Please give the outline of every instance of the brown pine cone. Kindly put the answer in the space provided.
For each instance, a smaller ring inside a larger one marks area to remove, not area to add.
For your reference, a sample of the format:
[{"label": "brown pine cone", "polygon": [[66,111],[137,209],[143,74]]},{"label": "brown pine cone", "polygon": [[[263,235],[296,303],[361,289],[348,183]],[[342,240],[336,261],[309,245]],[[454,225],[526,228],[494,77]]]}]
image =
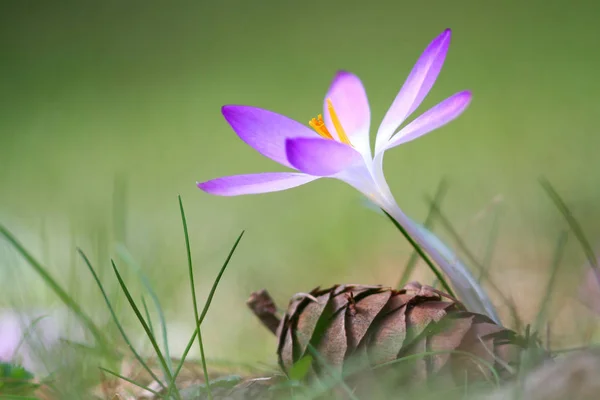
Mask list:
[{"label": "brown pine cone", "polygon": [[468,312],[458,300],[436,289],[416,283],[410,283],[400,290],[379,286],[351,285],[337,285],[327,289],[316,288],[309,293],[295,295],[278,325],[273,302],[266,291],[255,292],[247,303],[266,326],[278,336],[278,356],[280,365],[287,374],[294,364],[307,355],[312,355],[311,375],[322,375],[323,371],[348,374],[361,367],[376,368],[387,371],[395,367],[407,365],[406,360],[412,360],[408,377],[413,381],[447,371],[460,383],[468,379],[494,378],[490,368],[494,368],[503,378],[513,374],[523,345],[515,333],[496,324],[484,315]]}]

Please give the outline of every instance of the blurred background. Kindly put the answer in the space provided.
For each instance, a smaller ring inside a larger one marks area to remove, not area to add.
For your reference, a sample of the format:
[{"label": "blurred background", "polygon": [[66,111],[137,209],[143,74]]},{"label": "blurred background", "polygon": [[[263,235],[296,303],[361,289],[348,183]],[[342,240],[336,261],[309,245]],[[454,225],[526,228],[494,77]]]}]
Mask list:
[{"label": "blurred background", "polygon": [[[4,1],[0,7],[0,219],[98,321],[108,317],[103,300],[74,249],[81,247],[100,271],[125,324],[135,330],[134,316],[119,296],[109,262],[114,257],[132,286],[140,290],[134,265],[141,266],[158,293],[170,324],[173,353],[180,353],[194,328],[184,240],[176,195],[181,194],[187,213],[200,300],[204,299],[217,272],[241,229],[247,231],[219,288],[204,328],[207,356],[273,362],[276,342],[249,312],[244,303],[251,291],[267,287],[283,308],[291,294],[335,283],[396,284],[412,251],[389,222],[363,205],[359,194],[343,183],[324,180],[281,193],[229,198],[212,197],[198,190],[194,183],[229,174],[283,170],[241,142],[220,115],[220,106],[233,103],[267,108],[303,122],[319,113],[324,95],[337,69],[354,71],[367,87],[375,129],[422,51],[445,27],[453,28],[452,44],[442,72],[420,112],[460,90],[471,89],[475,95],[471,106],[458,120],[427,136],[388,152],[385,167],[388,181],[402,208],[415,219],[423,222],[429,207],[423,196],[432,195],[443,177],[449,184],[441,209],[476,256],[489,261],[493,281],[515,300],[526,323],[536,315],[559,233],[566,224],[537,181],[545,175],[563,196],[593,243],[600,237],[598,198],[600,92],[598,40],[600,3],[587,0],[572,6],[560,1],[444,1],[412,2],[227,0],[192,2],[54,2]],[[7,242],[0,242],[0,306],[24,308],[61,307],[59,300]],[[552,309],[559,341],[581,334],[572,323],[577,314],[590,315],[572,299],[585,259],[575,238],[570,239]],[[421,264],[414,277],[430,283],[432,278]],[[435,230],[455,249],[455,240],[440,226]],[[498,303],[502,316],[508,316],[506,307]]]}]

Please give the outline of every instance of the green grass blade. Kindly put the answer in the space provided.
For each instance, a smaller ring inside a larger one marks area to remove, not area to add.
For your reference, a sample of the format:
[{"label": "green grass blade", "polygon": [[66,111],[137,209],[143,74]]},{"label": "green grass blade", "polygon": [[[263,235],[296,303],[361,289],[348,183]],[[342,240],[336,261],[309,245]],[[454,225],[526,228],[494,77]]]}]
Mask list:
[{"label": "green grass blade", "polygon": [[12,234],[4,226],[0,225],[0,233],[33,268],[42,279],[60,299],[80,320],[84,326],[88,329],[95,339],[99,346],[106,350],[108,355],[112,353],[109,342],[101,331],[92,320],[81,308],[78,304],[60,285],[52,276],[47,269],[36,260]]},{"label": "green grass blade", "polygon": [[350,387],[346,383],[343,378],[343,374],[338,374],[330,367],[325,359],[324,359],[313,345],[309,343],[307,346],[308,351],[314,359],[318,361],[320,365],[328,374],[332,378],[338,382],[342,388],[346,393],[351,400],[359,400]]},{"label": "green grass blade", "polygon": [[[416,266],[419,257],[419,253],[415,249],[412,253],[405,267],[402,275],[397,286],[400,289],[407,284],[413,271]],[[447,192],[447,182],[443,178],[438,185],[434,198],[433,203],[438,209],[440,205]],[[431,229],[433,225],[435,214],[433,205],[429,209],[429,210],[423,225],[426,229]]]},{"label": "green grass blade", "polygon": [[[111,264],[120,286],[124,293],[130,306],[138,319],[150,341],[165,375],[165,379],[170,382],[172,377],[170,370],[162,352],[150,330],[140,311],[132,297],[113,260],[111,260]],[[178,399],[180,398],[178,390],[175,388],[175,393]]]},{"label": "green grass blade", "polygon": [[168,339],[168,327],[164,312],[159,299],[150,281],[138,263],[137,263],[124,245],[120,245],[117,250],[120,256],[126,263],[134,269],[146,291],[149,295],[157,311],[161,329],[161,334],[163,341],[163,346],[165,355],[165,359],[171,375],[173,371],[172,361],[170,355]]},{"label": "green grass blade", "polygon": [[116,242],[121,243],[126,243],[127,231],[127,206],[128,184],[127,177],[123,174],[117,174],[114,178],[113,182],[112,205],[112,220],[113,232]]},{"label": "green grass blade", "polygon": [[147,303],[144,296],[142,294],[141,299],[142,305],[144,309],[144,311],[149,328],[152,334],[155,335],[152,321],[147,304]]},{"label": "green grass blade", "polygon": [[487,278],[492,265],[493,257],[497,242],[499,234],[500,221],[501,209],[496,209],[493,218],[492,222],[492,226],[490,230],[488,238],[487,243],[483,257],[482,268],[479,272],[478,281],[481,281]]},{"label": "green grass blade", "polygon": [[473,360],[482,364],[489,370],[493,377],[496,386],[500,386],[501,382],[500,377],[492,361],[490,362],[483,358],[470,352],[458,350],[436,350],[434,351],[428,351],[409,355],[387,362],[373,366],[373,370],[381,369],[400,363],[426,357],[426,356],[444,354],[454,354],[464,356],[473,359]]},{"label": "green grass blade", "polygon": [[13,359],[19,352],[19,351],[32,334],[33,330],[41,320],[48,317],[47,315],[43,315],[34,319],[29,325],[16,346],[12,353]]},{"label": "green grass blade", "polygon": [[144,369],[164,390],[166,387],[139,354],[125,332],[116,315],[115,311],[101,282],[99,277],[85,253],[80,249],[76,249],[84,261],[99,288],[111,315],[111,316],[117,327],[123,339],[136,359]]},{"label": "green grass blade", "polygon": [[534,330],[535,332],[539,331],[540,327],[546,316],[552,292],[556,281],[558,270],[562,260],[568,237],[568,232],[561,232],[556,245],[551,266],[551,270],[550,275],[543,298],[540,305],[534,325]]},{"label": "green grass blade", "polygon": [[196,323],[196,330],[198,333],[199,351],[200,349],[201,360],[207,393],[210,400],[214,399],[213,398],[207,369],[200,324],[194,278],[193,267],[187,222],[181,197],[179,194],[178,198],[184,233],[188,265],[189,276],[193,305],[194,315],[194,319]]},{"label": "green grass blade", "polygon": [[[243,236],[245,231],[242,231],[235,242],[231,249],[218,274],[214,281],[201,314],[197,322],[197,326],[201,325],[207,313],[212,301],[214,294],[223,275],[237,247]],[[175,380],[179,374],[184,364],[186,358],[198,334],[198,330],[196,329],[189,340],[176,370],[169,385],[171,389],[175,385]]]},{"label": "green grass blade", "polygon": [[441,284],[446,292],[452,296],[456,297],[452,289],[441,272],[438,269],[421,248],[401,225],[389,214],[384,210],[382,210],[385,214],[402,234],[412,246],[419,255],[426,263],[430,269],[434,274]]},{"label": "green grass blade", "polygon": [[122,375],[105,368],[101,367],[97,367],[102,371],[114,376],[127,382],[132,384],[153,394],[159,398],[161,397],[160,393],[157,392],[152,389],[148,388],[148,387]]},{"label": "green grass blade", "polygon": [[581,226],[575,218],[570,210],[564,201],[548,180],[544,178],[540,178],[540,184],[565,218],[569,226],[578,240],[586,256],[591,267],[593,267],[596,271],[600,271],[597,258],[590,244],[585,235]]}]

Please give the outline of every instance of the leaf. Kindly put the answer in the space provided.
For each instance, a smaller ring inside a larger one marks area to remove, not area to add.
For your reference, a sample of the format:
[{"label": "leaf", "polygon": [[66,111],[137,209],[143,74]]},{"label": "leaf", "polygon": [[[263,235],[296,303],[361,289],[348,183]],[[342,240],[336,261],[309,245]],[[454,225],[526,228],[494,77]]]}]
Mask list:
[{"label": "leaf", "polygon": [[34,375],[21,366],[9,363],[0,362],[0,397],[2,399],[4,394],[9,395],[25,395],[32,394],[40,386],[33,381]]},{"label": "leaf", "polygon": [[306,376],[310,370],[312,364],[313,358],[311,355],[306,355],[298,361],[290,368],[288,372],[288,376],[290,380],[302,381]]}]

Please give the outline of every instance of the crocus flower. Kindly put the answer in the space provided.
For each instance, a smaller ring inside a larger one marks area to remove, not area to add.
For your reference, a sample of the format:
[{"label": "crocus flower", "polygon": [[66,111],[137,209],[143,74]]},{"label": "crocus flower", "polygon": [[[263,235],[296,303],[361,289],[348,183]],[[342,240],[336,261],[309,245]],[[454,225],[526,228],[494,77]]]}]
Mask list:
[{"label": "crocus flower", "polygon": [[372,152],[369,139],[370,123],[370,110],[365,89],[357,76],[345,71],[339,72],[335,77],[324,100],[323,113],[312,119],[307,126],[277,113],[256,107],[239,105],[227,105],[222,108],[223,116],[241,139],[261,154],[294,171],[238,175],[219,178],[197,184],[200,189],[214,195],[231,196],[279,191],[296,187],[321,178],[332,178],[342,180],[355,188],[398,221],[448,275],[462,299],[472,310],[486,313],[497,320],[493,307],[487,296],[466,268],[452,258],[446,248],[432,240],[431,233],[409,219],[397,205],[383,174],[383,156],[385,151],[413,140],[444,125],[459,116],[471,101],[470,91],[461,91],[438,104],[398,130],[422,102],[438,77],[446,56],[451,36],[451,30],[446,30],[429,44],[413,68],[378,128],[374,152]]}]

